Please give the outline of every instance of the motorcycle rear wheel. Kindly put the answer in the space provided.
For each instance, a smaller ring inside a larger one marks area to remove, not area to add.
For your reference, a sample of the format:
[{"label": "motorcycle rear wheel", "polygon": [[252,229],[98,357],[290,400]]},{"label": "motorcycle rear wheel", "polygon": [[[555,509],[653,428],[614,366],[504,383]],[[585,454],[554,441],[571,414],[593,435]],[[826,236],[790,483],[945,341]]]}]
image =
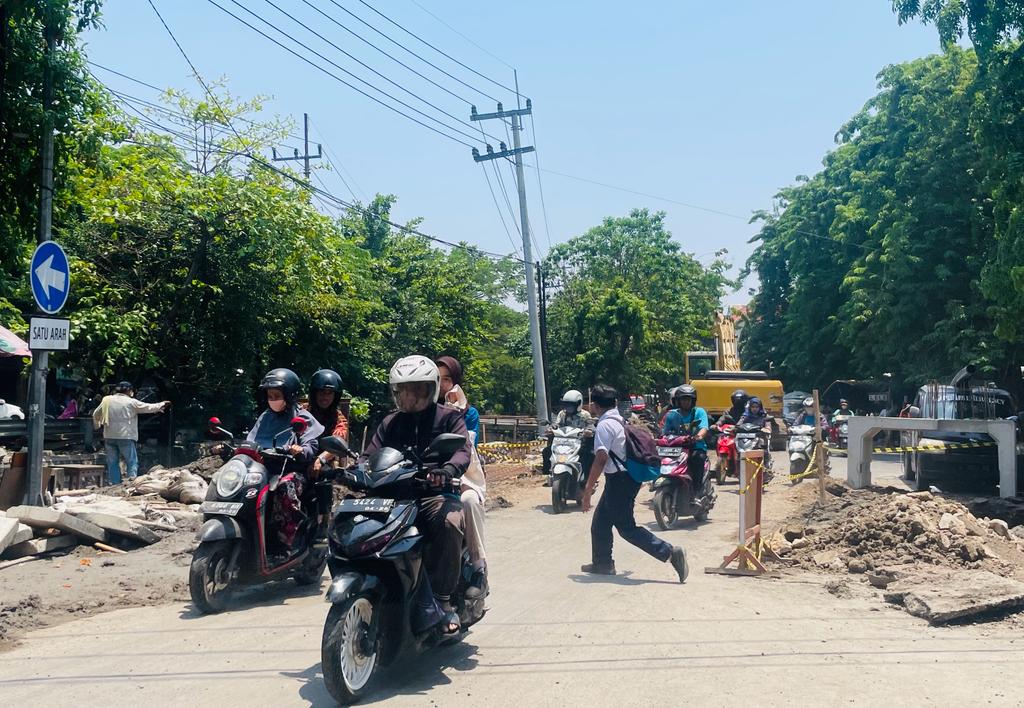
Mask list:
[{"label": "motorcycle rear wheel", "polygon": [[566,510],[567,493],[566,489],[567,479],[563,476],[557,476],[552,481],[551,485],[552,505],[553,513],[558,514]]},{"label": "motorcycle rear wheel", "polygon": [[339,704],[349,705],[363,698],[368,692],[376,671],[379,651],[379,643],[371,647],[367,646],[367,632],[374,622],[374,614],[378,609],[367,593],[362,593],[332,606],[325,621],[321,650],[323,677],[329,693]]},{"label": "motorcycle rear wheel", "polygon": [[653,504],[657,523],[662,530],[670,530],[678,518],[678,513],[675,503],[675,496],[671,489],[663,488],[656,491]]},{"label": "motorcycle rear wheel", "polygon": [[194,606],[203,614],[219,613],[227,607],[233,588],[234,573],[231,566],[233,540],[220,540],[202,544],[194,552],[189,571],[189,589]]}]

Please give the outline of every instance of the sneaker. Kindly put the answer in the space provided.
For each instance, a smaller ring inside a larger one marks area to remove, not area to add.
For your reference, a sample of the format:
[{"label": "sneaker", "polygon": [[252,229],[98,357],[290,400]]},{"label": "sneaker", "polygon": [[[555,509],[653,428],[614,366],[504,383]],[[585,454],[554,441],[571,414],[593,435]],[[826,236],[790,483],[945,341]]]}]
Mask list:
[{"label": "sneaker", "polygon": [[676,546],[672,548],[669,561],[678,573],[680,584],[685,582],[689,572],[686,551],[682,547]]},{"label": "sneaker", "polygon": [[465,598],[473,600],[485,597],[489,594],[489,586],[487,576],[486,568],[482,568],[474,571],[468,587],[465,593]]},{"label": "sneaker", "polygon": [[584,573],[599,575],[608,575],[612,576],[616,575],[616,570],[613,562],[606,564],[596,564],[598,563],[585,564],[581,566],[581,571]]}]

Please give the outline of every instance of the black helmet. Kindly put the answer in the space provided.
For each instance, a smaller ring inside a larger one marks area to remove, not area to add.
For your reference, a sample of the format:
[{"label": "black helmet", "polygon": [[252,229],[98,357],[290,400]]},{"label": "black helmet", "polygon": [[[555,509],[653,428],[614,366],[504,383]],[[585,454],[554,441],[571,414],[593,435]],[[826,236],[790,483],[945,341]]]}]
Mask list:
[{"label": "black helmet", "polygon": [[697,401],[697,391],[692,385],[684,384],[674,389],[671,395],[671,399],[673,403],[679,399],[688,398],[692,399],[694,406]]},{"label": "black helmet", "polygon": [[745,407],[750,398],[749,394],[744,389],[737,389],[731,394],[730,399],[734,407]]},{"label": "black helmet", "polygon": [[329,390],[337,392],[341,392],[343,387],[342,380],[338,373],[329,369],[320,369],[313,374],[310,383],[310,393],[312,394],[321,390]]},{"label": "black helmet", "polygon": [[267,373],[261,381],[259,388],[264,397],[267,389],[281,389],[284,395],[287,404],[291,406],[295,405],[297,401],[300,387],[300,379],[294,372],[286,368],[276,368]]}]

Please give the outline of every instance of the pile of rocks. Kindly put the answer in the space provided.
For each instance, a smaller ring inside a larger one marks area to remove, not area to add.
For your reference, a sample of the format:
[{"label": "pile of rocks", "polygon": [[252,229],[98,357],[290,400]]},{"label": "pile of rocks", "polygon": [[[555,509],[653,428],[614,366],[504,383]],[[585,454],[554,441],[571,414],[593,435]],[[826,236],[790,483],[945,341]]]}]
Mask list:
[{"label": "pile of rocks", "polygon": [[1003,520],[976,517],[964,506],[954,501],[934,497],[930,492],[880,494],[871,490],[849,491],[830,506],[813,508],[802,522],[785,524],[773,538],[773,545],[781,556],[790,558],[803,566],[839,572],[866,573],[882,570],[887,566],[922,564],[955,568],[981,568],[1005,572],[1022,560],[1019,545],[1024,543],[1024,527],[1009,528]]}]

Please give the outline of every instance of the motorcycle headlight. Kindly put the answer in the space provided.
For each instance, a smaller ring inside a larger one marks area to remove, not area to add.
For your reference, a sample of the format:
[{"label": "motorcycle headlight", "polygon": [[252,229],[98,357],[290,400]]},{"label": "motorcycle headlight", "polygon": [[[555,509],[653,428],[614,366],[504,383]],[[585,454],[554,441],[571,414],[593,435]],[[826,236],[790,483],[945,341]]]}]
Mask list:
[{"label": "motorcycle headlight", "polygon": [[848,423],[844,422],[840,424],[839,429],[840,434],[846,435],[848,432]]},{"label": "motorcycle headlight", "polygon": [[216,474],[216,487],[218,495],[223,498],[231,497],[238,492],[241,488],[245,479],[247,471],[244,463],[239,460],[229,460]]}]

